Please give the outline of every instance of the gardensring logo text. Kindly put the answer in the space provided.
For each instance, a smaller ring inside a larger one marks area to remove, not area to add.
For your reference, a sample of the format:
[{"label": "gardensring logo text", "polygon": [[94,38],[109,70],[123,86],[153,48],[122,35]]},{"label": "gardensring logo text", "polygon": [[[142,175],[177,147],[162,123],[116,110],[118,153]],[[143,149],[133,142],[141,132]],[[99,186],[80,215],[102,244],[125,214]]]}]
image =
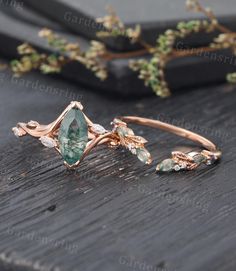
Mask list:
[{"label": "gardensring logo text", "polygon": [[18,11],[23,10],[24,2],[22,2],[15,0],[0,0],[0,6],[10,7],[17,10]]},{"label": "gardensring logo text", "polygon": [[119,260],[119,264],[124,265],[131,268],[132,269],[138,271],[174,271],[176,270],[171,270],[164,267],[160,267],[149,264],[148,263],[144,261],[140,261],[136,259],[132,256],[120,256]]}]

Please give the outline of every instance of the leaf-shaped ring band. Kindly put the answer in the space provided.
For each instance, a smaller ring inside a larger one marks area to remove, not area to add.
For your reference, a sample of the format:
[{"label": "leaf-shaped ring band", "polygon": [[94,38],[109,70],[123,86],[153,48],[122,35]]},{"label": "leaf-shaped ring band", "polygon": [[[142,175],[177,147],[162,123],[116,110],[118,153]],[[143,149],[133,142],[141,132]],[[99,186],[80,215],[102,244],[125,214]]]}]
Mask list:
[{"label": "leaf-shaped ring band", "polygon": [[19,137],[24,136],[28,134],[39,139],[43,145],[49,148],[54,148],[60,153],[64,160],[64,164],[71,169],[77,168],[81,162],[90,152],[94,148],[99,145],[105,144],[112,148],[116,148],[122,146],[126,148],[140,160],[146,164],[150,164],[152,161],[151,156],[145,147],[147,140],[140,136],[136,136],[132,129],[128,128],[127,123],[132,123],[161,129],[175,134],[182,137],[189,139],[202,145],[205,149],[199,152],[192,151],[187,153],[179,152],[172,152],[172,158],[165,160],[157,165],[157,171],[167,172],[185,170],[192,170],[203,164],[210,165],[214,163],[220,159],[221,153],[211,141],[197,134],[182,128],[156,120],[132,116],[124,116],[114,119],[112,123],[113,127],[111,130],[106,130],[103,126],[94,123],[84,114],[82,104],[77,101],[73,101],[62,113],[55,121],[47,125],[42,125],[35,121],[30,121],[27,123],[18,123],[16,127],[12,128],[15,135]]},{"label": "leaf-shaped ring band", "polygon": [[202,136],[198,134],[182,128],[166,123],[156,120],[132,116],[128,116],[126,117],[120,117],[121,120],[127,123],[134,123],[140,125],[156,128],[169,132],[184,138],[188,139],[201,145],[204,149],[200,151],[191,151],[186,153],[178,151],[172,152],[172,156],[170,159],[166,159],[157,165],[156,170],[158,172],[167,172],[185,170],[191,170],[195,169],[204,164],[208,166],[212,165],[219,161],[223,153],[218,149],[214,143]]}]

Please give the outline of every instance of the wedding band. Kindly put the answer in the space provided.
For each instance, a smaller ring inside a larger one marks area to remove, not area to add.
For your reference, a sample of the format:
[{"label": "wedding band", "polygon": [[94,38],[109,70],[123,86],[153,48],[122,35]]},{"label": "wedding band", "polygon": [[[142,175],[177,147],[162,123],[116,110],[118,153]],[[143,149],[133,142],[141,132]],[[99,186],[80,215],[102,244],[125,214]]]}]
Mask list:
[{"label": "wedding band", "polygon": [[128,116],[119,118],[127,123],[134,123],[136,124],[160,129],[187,139],[197,143],[204,148],[200,151],[191,151],[186,153],[184,152],[176,151],[172,152],[172,157],[163,161],[157,165],[156,170],[158,172],[168,172],[175,171],[177,172],[181,170],[193,170],[197,168],[202,165],[206,165],[209,166],[214,164],[219,161],[223,153],[218,149],[214,143],[202,136],[198,134],[182,128],[169,124],[156,120],[132,116]]}]

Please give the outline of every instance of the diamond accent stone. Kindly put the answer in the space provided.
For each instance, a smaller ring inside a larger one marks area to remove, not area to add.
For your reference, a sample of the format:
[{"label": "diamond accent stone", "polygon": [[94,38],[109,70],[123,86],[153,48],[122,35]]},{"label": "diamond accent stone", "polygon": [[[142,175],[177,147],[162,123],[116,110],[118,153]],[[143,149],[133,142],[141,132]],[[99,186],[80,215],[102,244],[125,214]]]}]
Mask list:
[{"label": "diamond accent stone", "polygon": [[31,128],[35,128],[39,126],[39,123],[35,121],[32,120],[28,122],[27,126]]},{"label": "diamond accent stone", "polygon": [[187,165],[187,163],[183,162],[182,162],[180,166],[181,169],[186,169]]},{"label": "diamond accent stone", "polygon": [[174,168],[175,171],[180,171],[181,167],[179,165],[175,165]]},{"label": "diamond accent stone", "polygon": [[98,124],[93,124],[91,128],[92,131],[97,134],[101,134],[101,135],[106,133],[107,131],[102,125]]},{"label": "diamond accent stone", "polygon": [[210,158],[210,159],[207,160],[206,163],[207,166],[210,166],[214,164],[215,160]]},{"label": "diamond accent stone", "polygon": [[129,143],[127,146],[128,150],[133,154],[136,155],[137,153],[137,151],[134,145]]},{"label": "diamond accent stone", "polygon": [[56,142],[51,138],[47,136],[41,136],[43,137],[39,137],[41,138],[39,139],[44,146],[48,148],[52,148],[56,147]]},{"label": "diamond accent stone", "polygon": [[21,134],[19,128],[15,127],[13,127],[12,130],[14,134],[16,137],[20,137]]}]

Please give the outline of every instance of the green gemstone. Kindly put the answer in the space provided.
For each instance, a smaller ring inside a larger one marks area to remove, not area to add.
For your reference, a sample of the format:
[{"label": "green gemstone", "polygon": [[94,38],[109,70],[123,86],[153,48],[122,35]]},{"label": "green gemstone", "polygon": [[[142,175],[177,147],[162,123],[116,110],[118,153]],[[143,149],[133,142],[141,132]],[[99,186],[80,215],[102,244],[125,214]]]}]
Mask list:
[{"label": "green gemstone", "polygon": [[74,164],[80,160],[83,154],[87,144],[88,140],[88,127],[84,115],[81,110],[77,109],[71,109],[65,116],[62,122],[60,127],[58,136],[59,144],[59,148],[61,152],[63,159],[70,165]]},{"label": "green gemstone", "polygon": [[167,159],[163,161],[157,166],[157,171],[166,172],[170,172],[174,170],[175,162],[171,159]]},{"label": "green gemstone", "polygon": [[132,129],[125,127],[118,127],[117,130],[117,134],[118,132],[119,136],[124,137],[130,135],[134,135],[134,133]]},{"label": "green gemstone", "polygon": [[137,148],[136,150],[136,154],[139,160],[144,163],[147,164],[150,162],[150,157],[151,157],[149,152],[144,148]]},{"label": "green gemstone", "polygon": [[201,154],[199,154],[193,157],[195,163],[200,164],[206,161],[206,157]]}]

